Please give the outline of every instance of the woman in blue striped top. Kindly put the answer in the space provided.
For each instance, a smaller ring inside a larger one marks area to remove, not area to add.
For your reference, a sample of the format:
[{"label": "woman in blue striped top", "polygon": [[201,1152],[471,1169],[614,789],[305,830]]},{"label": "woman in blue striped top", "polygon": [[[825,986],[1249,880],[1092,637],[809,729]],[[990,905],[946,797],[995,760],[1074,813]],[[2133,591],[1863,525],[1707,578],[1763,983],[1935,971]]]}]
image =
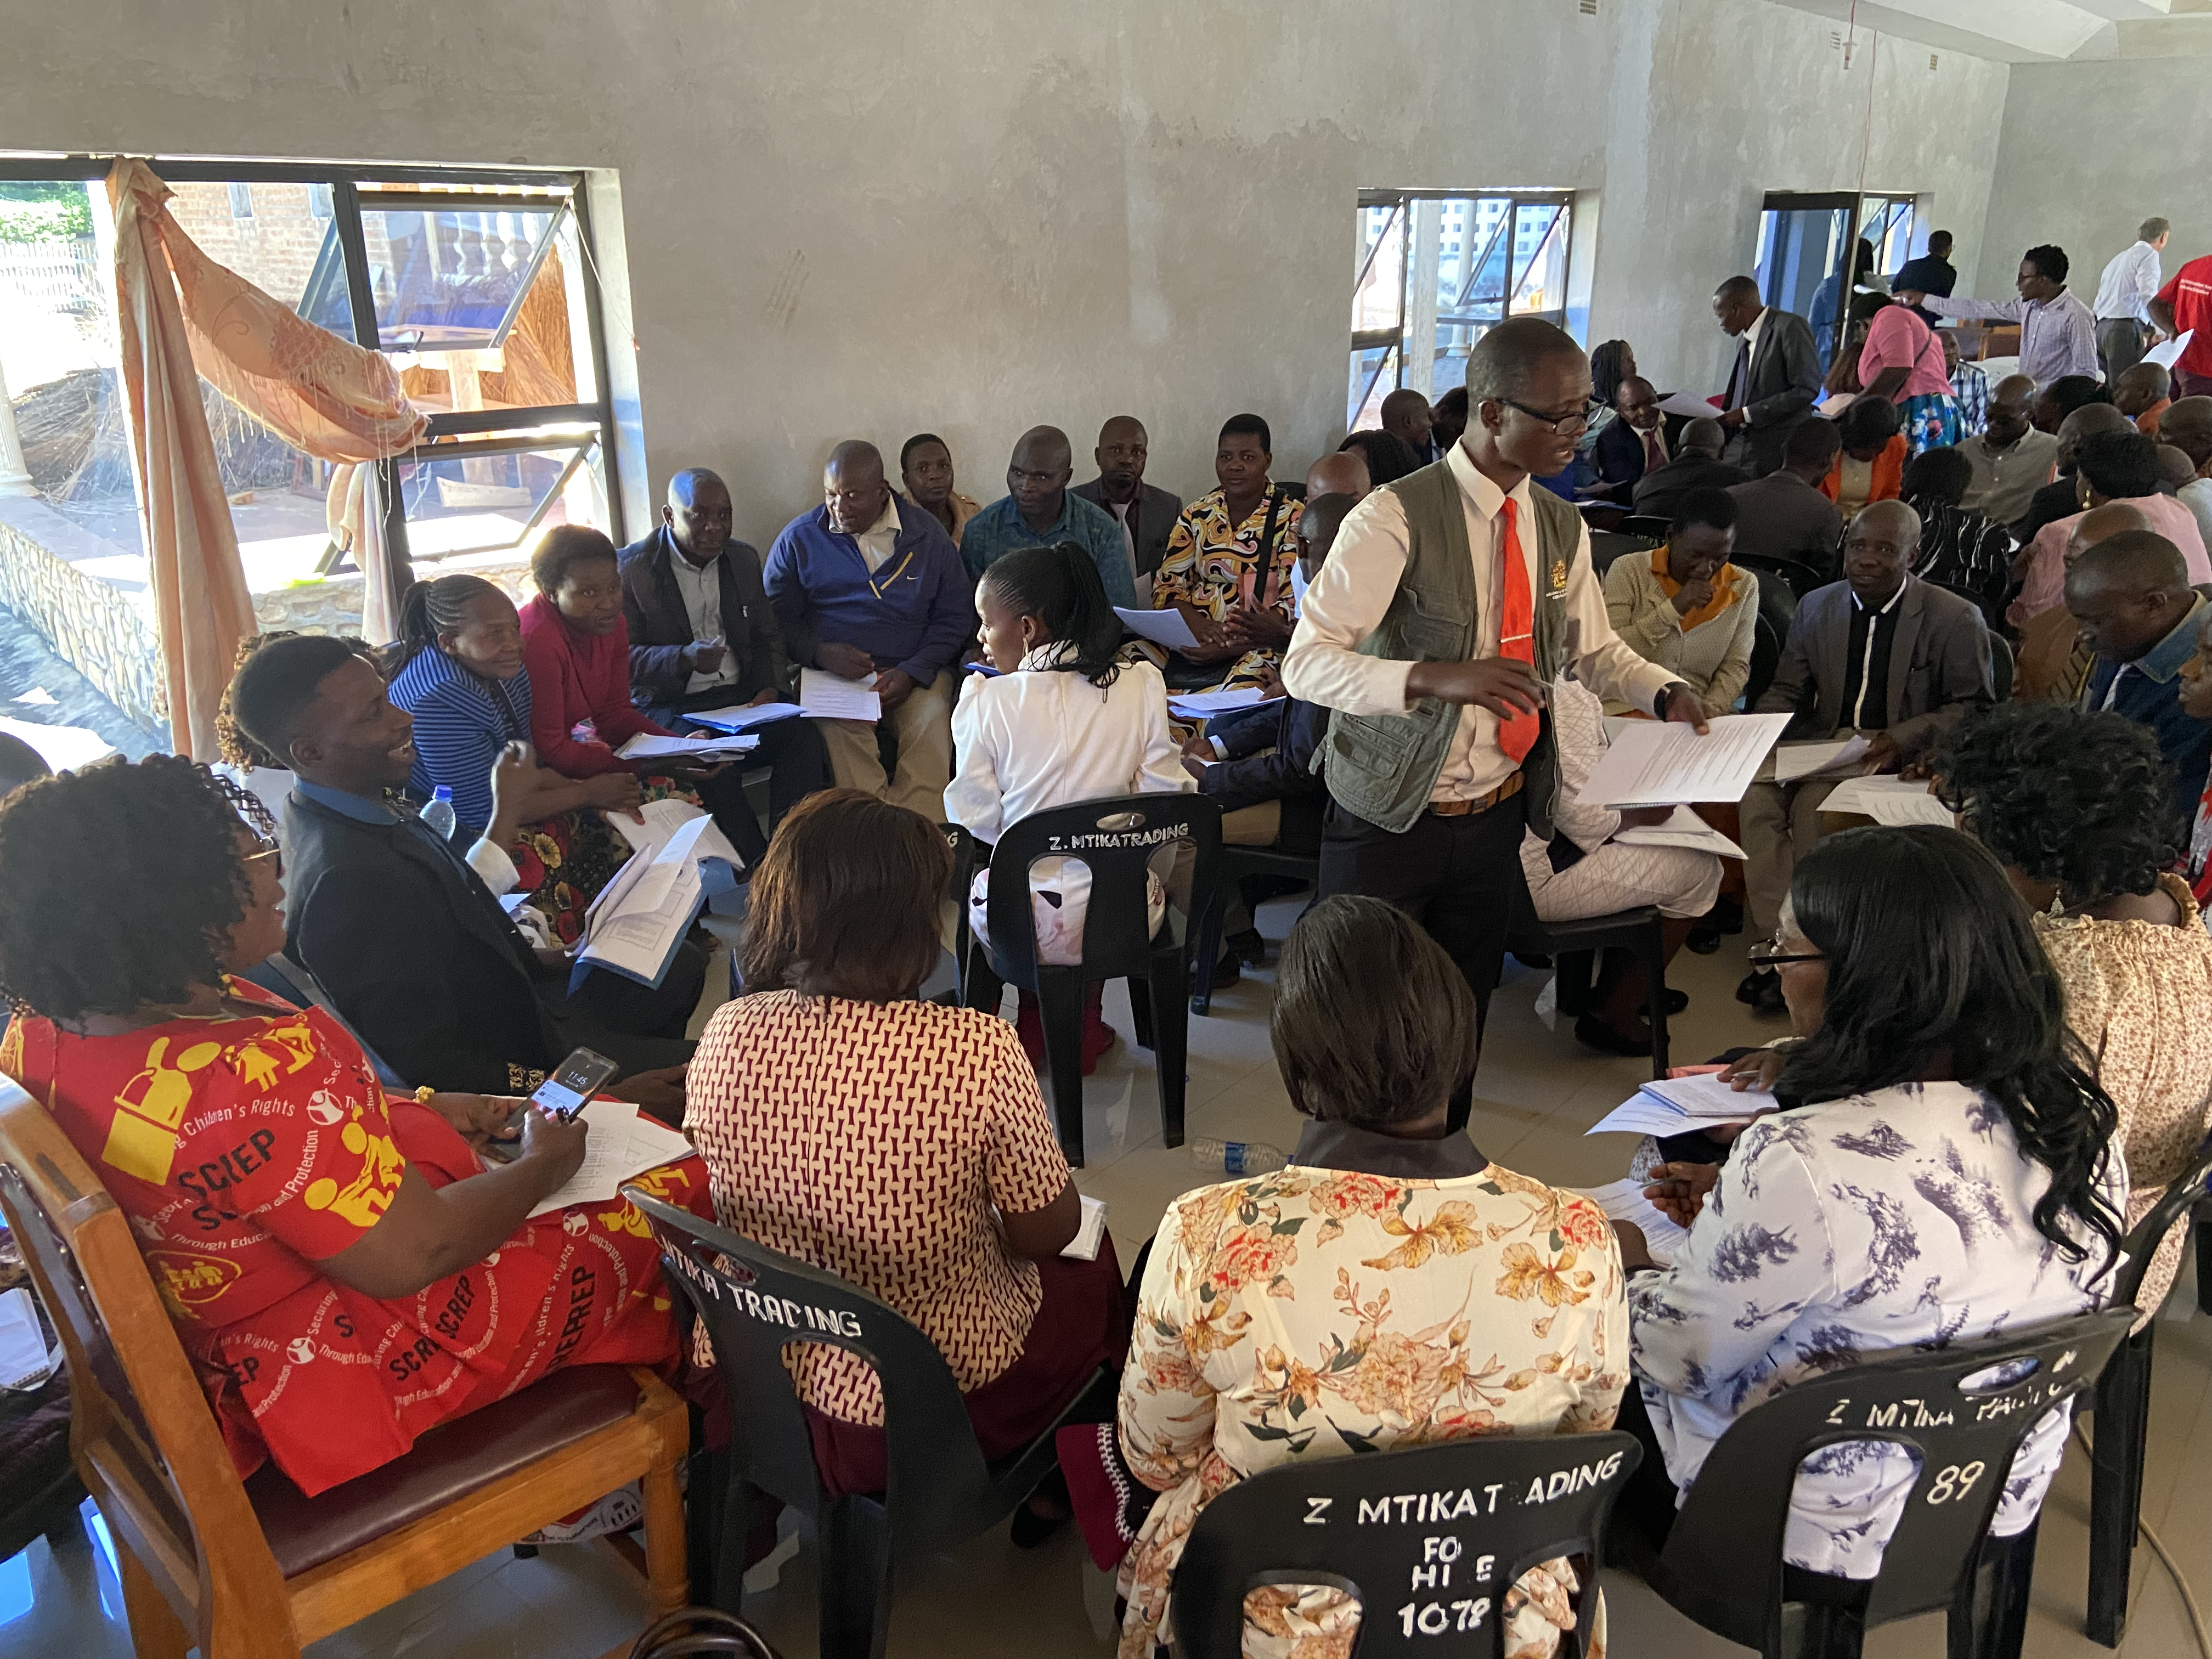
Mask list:
[{"label": "woman in blue striped top", "polygon": [[[439,785],[450,788],[457,821],[477,832],[491,820],[491,767],[507,744],[528,742],[532,703],[516,607],[497,586],[478,577],[457,574],[414,584],[403,600],[400,635],[387,660],[391,701],[413,714],[416,758],[410,786],[426,799]],[[617,868],[626,852],[601,815],[602,811],[635,811],[641,801],[640,779],[626,770],[574,780],[539,766],[534,787],[548,817],[524,828],[512,852],[523,887],[565,942],[577,937],[584,908]]]}]

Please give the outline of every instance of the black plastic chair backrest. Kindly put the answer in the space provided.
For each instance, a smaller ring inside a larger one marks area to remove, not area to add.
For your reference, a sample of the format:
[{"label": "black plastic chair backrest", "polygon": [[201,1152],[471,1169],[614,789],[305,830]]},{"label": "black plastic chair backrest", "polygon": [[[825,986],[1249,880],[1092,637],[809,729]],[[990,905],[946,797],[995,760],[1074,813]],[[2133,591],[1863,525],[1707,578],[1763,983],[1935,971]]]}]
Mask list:
[{"label": "black plastic chair backrest", "polygon": [[1031,815],[1008,827],[993,850],[987,906],[992,955],[1012,978],[1025,981],[1036,971],[1036,944],[1028,873],[1036,860],[1055,856],[1079,857],[1090,869],[1091,890],[1083,935],[1081,970],[1087,979],[1146,974],[1153,949],[1147,903],[1147,862],[1158,851],[1188,836],[1197,848],[1192,889],[1193,914],[1202,915],[1212,893],[1220,844],[1220,810],[1213,801],[1194,793],[1160,792],[1076,803]]},{"label": "black plastic chair backrest", "polygon": [[1793,1484],[1802,1458],[1823,1447],[1845,1441],[1890,1441],[1917,1451],[1922,1466],[1867,1597],[1864,1626],[1949,1606],[1964,1576],[1972,1571],[2019,1443],[2050,1408],[2094,1387],[2136,1316],[2124,1305],[2008,1335],[1948,1346],[1933,1353],[1908,1352],[1798,1382],[1736,1419],[1711,1451],[1680,1510],[1661,1558],[1667,1599],[1706,1628],[1765,1653],[1780,1650],[1784,1532]]},{"label": "black plastic chair backrest", "polygon": [[1665,515],[1631,513],[1618,527],[1620,532],[1644,538],[1649,546],[1656,546],[1666,542],[1672,532],[1672,520]]},{"label": "black plastic chair backrest", "polygon": [[1784,630],[1778,630],[1764,610],[1754,617],[1754,635],[1748,672],[1743,693],[1743,705],[1747,710],[1753,709],[1771,684],[1778,666]]},{"label": "black plastic chair backrest", "polygon": [[2206,1196],[2207,1179],[2212,1179],[2212,1139],[2208,1139],[2196,1152],[2185,1173],[2171,1182],[2154,1207],[2124,1241],[2128,1259],[2116,1276],[2113,1301],[2136,1306],[2141,1286],[2160,1244],[2168,1231]]},{"label": "black plastic chair backrest", "polygon": [[2010,699],[2015,669],[2015,658],[2012,647],[2003,635],[1991,629],[1986,635],[1990,649],[1994,700],[2001,702]]},{"label": "black plastic chair backrest", "polygon": [[1801,600],[1816,588],[1826,585],[1832,579],[1823,575],[1811,565],[1790,557],[1738,552],[1731,555],[1731,562],[1740,568],[1780,577]]},{"label": "black plastic chair backrest", "polygon": [[807,1424],[782,1352],[793,1342],[818,1342],[859,1354],[874,1367],[884,1393],[887,1448],[886,1506],[893,1513],[892,1535],[902,1557],[939,1536],[964,1536],[963,1523],[990,1493],[990,1476],[951,1370],[933,1342],[890,1307],[842,1279],[794,1261],[629,1187],[623,1190],[651,1224],[668,1275],[704,1321],[728,1396],[733,1463],[743,1479],[811,1516],[819,1512],[823,1496]]},{"label": "black plastic chair backrest", "polygon": [[[1522,1571],[1554,1557],[1595,1553],[1607,1516],[1642,1455],[1633,1436],[1608,1432],[1568,1436],[1476,1437],[1371,1455],[1291,1461],[1226,1488],[1201,1510],[1174,1575],[1171,1618],[1182,1659],[1238,1659],[1246,1595],[1266,1585],[1289,1583],[1333,1586],[1359,1601],[1362,1613],[1355,1659],[1403,1655],[1504,1656],[1503,1601]],[[1588,1642],[1587,1620],[1561,1644],[1562,1656],[1581,1656]]]},{"label": "black plastic chair backrest", "polygon": [[964,991],[967,970],[970,927],[969,900],[977,856],[976,842],[967,830],[957,824],[941,823],[938,827],[945,840],[951,860],[951,896],[955,906],[955,925],[954,967]]}]

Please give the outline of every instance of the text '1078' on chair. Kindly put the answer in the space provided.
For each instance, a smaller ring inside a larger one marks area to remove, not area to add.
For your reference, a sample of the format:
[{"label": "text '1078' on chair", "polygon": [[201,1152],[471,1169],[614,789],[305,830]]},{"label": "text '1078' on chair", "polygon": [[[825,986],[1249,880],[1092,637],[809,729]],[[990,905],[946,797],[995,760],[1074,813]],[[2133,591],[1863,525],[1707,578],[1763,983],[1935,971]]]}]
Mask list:
[{"label": "text '1078' on chair", "polygon": [[[1054,1437],[1061,1422],[1110,1413],[1116,1378],[1103,1369],[1078,1393],[1056,1422],[1029,1446],[993,1463],[984,1460],[951,1369],[932,1340],[889,1306],[847,1281],[781,1255],[633,1188],[623,1190],[652,1225],[667,1275],[705,1322],[727,1399],[732,1435],[721,1481],[693,1480],[691,1504],[716,1509],[713,1601],[734,1613],[740,1595],[752,1492],[763,1492],[813,1520],[823,1553],[819,1600],[821,1659],[881,1659],[889,1635],[893,1574],[901,1565],[963,1542],[1005,1519],[1056,1464]],[[819,1342],[858,1354],[873,1366],[884,1392],[887,1487],[882,1494],[824,1494],[805,1414],[783,1356],[787,1344]]]},{"label": "text '1078' on chair", "polygon": [[204,1659],[296,1659],[303,1647],[637,1480],[642,1483],[652,1617],[678,1608],[686,1598],[683,1504],[676,1477],[689,1441],[686,1407],[651,1371],[611,1365],[574,1367],[422,1436],[405,1456],[309,1499],[270,1463],[241,1483],[198,1378],[150,1279],[128,1220],[52,1117],[17,1085],[0,1079],[0,1200],[40,1295],[60,1332],[72,1371],[73,1455],[113,1539],[137,1659],[180,1659],[195,1645]]},{"label": "text '1078' on chair", "polygon": [[[1711,1449],[1656,1557],[1630,1528],[1616,1528],[1618,1564],[1638,1571],[1668,1602],[1701,1626],[1772,1659],[1856,1659],[1867,1629],[1924,1612],[1948,1610],[1952,1659],[2017,1659],[2025,1621],[2036,1527],[2012,1539],[1991,1539],[1988,1531],[2018,1446],[2045,1414],[2094,1387],[2136,1316],[2125,1306],[1928,1352],[1908,1352],[1799,1381],[1737,1419]],[[1802,1460],[1820,1449],[1847,1441],[1891,1442],[1916,1452],[1921,1464],[1874,1579],[1857,1581],[1804,1572],[1784,1564],[1783,1550],[1791,1494]]]},{"label": "text '1078' on chair", "polygon": [[[1569,1436],[1474,1437],[1364,1455],[1292,1460],[1227,1487],[1200,1511],[1173,1577],[1170,1613],[1181,1659],[1239,1659],[1246,1596],[1267,1585],[1312,1584],[1339,1589],[1359,1601],[1362,1612],[1356,1659],[1449,1655],[1457,1659],[1504,1659],[1504,1601],[1525,1570],[1559,1556],[1597,1556],[1611,1509],[1638,1462],[1642,1449],[1628,1433],[1603,1432]],[[1562,1635],[1559,1659],[1580,1659],[1587,1646],[1598,1577],[1594,1565],[1584,1578],[1574,1631]]]},{"label": "text '1078' on chair", "polygon": [[[981,1006],[989,975],[1035,993],[1039,1001],[1059,1140],[1071,1167],[1083,1165],[1082,1030],[1085,988],[1092,981],[1127,976],[1139,1041],[1154,1050],[1165,1145],[1183,1144],[1188,1024],[1186,952],[1168,921],[1155,936],[1150,924],[1147,875],[1153,855],[1188,840],[1194,851],[1189,892],[1190,915],[1203,917],[1218,886],[1221,813],[1216,803],[1195,793],[1164,792],[1089,800],[1030,815],[1007,828],[992,853],[987,902],[988,975],[973,960],[962,976],[969,1006]],[[1079,858],[1088,867],[1091,883],[1079,964],[1061,967],[1037,962],[1029,872],[1036,860],[1056,857]],[[982,957],[986,943],[978,939],[970,957]]]}]

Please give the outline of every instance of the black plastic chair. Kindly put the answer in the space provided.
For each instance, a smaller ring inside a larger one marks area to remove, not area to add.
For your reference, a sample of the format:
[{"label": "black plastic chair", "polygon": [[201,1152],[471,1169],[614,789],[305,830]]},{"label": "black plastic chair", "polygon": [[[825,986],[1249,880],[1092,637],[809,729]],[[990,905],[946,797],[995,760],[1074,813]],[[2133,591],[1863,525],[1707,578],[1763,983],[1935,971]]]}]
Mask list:
[{"label": "black plastic chair", "polygon": [[1754,638],[1742,701],[1745,710],[1754,710],[1759,699],[1771,686],[1778,668],[1785,629],[1778,632],[1763,609],[1754,618]]},{"label": "black plastic chair", "polygon": [[[823,1659],[883,1659],[889,1632],[894,1573],[902,1566],[966,1541],[1007,1516],[1056,1465],[1054,1436],[1063,1422],[1104,1419],[1112,1412],[1117,1378],[1103,1368],[1030,1446],[992,1463],[983,1458],[951,1371],[934,1343],[890,1307],[847,1281],[786,1257],[630,1187],[623,1194],[646,1215],[669,1279],[706,1325],[726,1396],[732,1435],[728,1449],[696,1463],[690,1499],[695,1528],[705,1526],[712,1586],[692,1593],[726,1612],[738,1612],[754,1492],[764,1492],[813,1520],[821,1548],[818,1650]],[[888,1484],[883,1494],[825,1497],[795,1386],[781,1356],[793,1341],[817,1342],[859,1354],[876,1370],[884,1397]]]},{"label": "black plastic chair", "polygon": [[[1948,1608],[1952,1659],[2001,1659],[2021,1652],[2036,1528],[2008,1540],[1987,1536],[2006,1476],[2021,1440],[2049,1409],[2094,1388],[2136,1316],[2124,1306],[1993,1339],[1953,1344],[1932,1353],[1910,1352],[1802,1380],[1737,1419],[1711,1451],[1656,1555],[1632,1528],[1617,1528],[1616,1549],[1668,1603],[1702,1626],[1773,1659],[1857,1659],[1864,1632],[1887,1621]],[[1889,1440],[1917,1451],[1922,1464],[1875,1579],[1852,1582],[1786,1567],[1782,1547],[1792,1486],[1802,1459],[1821,1447],[1846,1440]]]},{"label": "black plastic chair", "polygon": [[1565,921],[1541,921],[1525,899],[1517,903],[1508,934],[1506,951],[1521,957],[1547,956],[1554,959],[1558,977],[1557,1000],[1562,1014],[1584,1012],[1597,952],[1615,948],[1634,951],[1640,959],[1647,982],[1647,1014],[1651,1033],[1652,1076],[1663,1079],[1668,1068],[1669,1042],[1667,1021],[1663,919],[1656,907],[1647,906],[1599,917]]},{"label": "black plastic chair", "polygon": [[1648,553],[1664,540],[1664,532],[1657,538],[1632,533],[1621,529],[1607,530],[1593,528],[1589,532],[1593,571],[1601,578],[1608,574],[1611,565],[1617,558],[1636,553]]},{"label": "black plastic chair", "polygon": [[966,1006],[966,992],[972,936],[969,904],[969,893],[977,858],[977,846],[971,835],[958,824],[939,823],[951,857],[951,888],[956,910],[955,937],[952,952],[961,1006]]},{"label": "black plastic chair", "polygon": [[[1563,1659],[1585,1654],[1607,1518],[1643,1454],[1634,1437],[1619,1431],[1567,1436],[1476,1437],[1361,1456],[1297,1460],[1227,1487],[1201,1510],[1174,1575],[1170,1616],[1182,1659],[1239,1659],[1244,1600],[1251,1590],[1278,1583],[1320,1584],[1358,1599],[1364,1613],[1354,1651],[1359,1659],[1444,1654],[1504,1659],[1505,1594],[1523,1570],[1554,1557],[1589,1555],[1575,1628],[1559,1644]],[[1468,1639],[1437,1643],[1447,1631]]]},{"label": "black plastic chair", "polygon": [[[1084,1164],[1081,1051],[1084,990],[1090,981],[1127,976],[1139,1042],[1154,1050],[1165,1145],[1183,1144],[1188,1022],[1186,949],[1165,920],[1157,938],[1149,931],[1146,877],[1150,857],[1188,837],[1196,849],[1190,888],[1190,915],[1201,917],[1214,901],[1221,846],[1219,807],[1195,793],[1158,793],[1081,802],[1032,815],[1008,827],[992,853],[986,911],[990,939],[972,941],[962,982],[969,1006],[985,1006],[988,976],[1035,992],[1039,1000],[1059,1140],[1072,1168]],[[1052,856],[1079,857],[1089,866],[1091,884],[1080,964],[1063,967],[1038,964],[1028,873],[1035,860]]]},{"label": "black plastic chair", "polygon": [[1731,555],[1731,562],[1739,568],[1781,577],[1800,600],[1819,587],[1829,585],[1835,578],[1826,575],[1803,562],[1784,556],[1737,552]]},{"label": "black plastic chair", "polygon": [[1643,538],[1650,546],[1655,547],[1666,542],[1672,533],[1672,520],[1665,515],[1631,513],[1618,527],[1619,532]]},{"label": "black plastic chair", "polygon": [[1221,929],[1227,896],[1239,881],[1249,876],[1278,875],[1315,884],[1318,881],[1319,854],[1285,853],[1271,848],[1222,844],[1213,900],[1198,928],[1194,971],[1194,982],[1189,1001],[1190,1012],[1202,1017],[1209,1014],[1214,974],[1219,958]]},{"label": "black plastic chair", "polygon": [[2010,699],[2015,671],[2015,656],[2010,642],[2001,634],[1991,630],[1988,635],[1992,662],[1992,681],[1995,701],[2002,702]]},{"label": "black plastic chair", "polygon": [[[2150,1316],[2119,1347],[2098,1383],[2094,1406],[2089,1573],[2085,1632],[2102,1645],[2117,1649],[2125,1629],[2134,1544],[2138,1534],[2156,1322]],[[2136,1306],[2141,1287],[2161,1238],[2203,1200],[2207,1179],[2212,1176],[2212,1139],[2199,1149],[2188,1172],[2174,1182],[2126,1240],[2128,1260],[2115,1280],[2114,1302]],[[2155,1308],[2138,1311],[2154,1316]]]}]

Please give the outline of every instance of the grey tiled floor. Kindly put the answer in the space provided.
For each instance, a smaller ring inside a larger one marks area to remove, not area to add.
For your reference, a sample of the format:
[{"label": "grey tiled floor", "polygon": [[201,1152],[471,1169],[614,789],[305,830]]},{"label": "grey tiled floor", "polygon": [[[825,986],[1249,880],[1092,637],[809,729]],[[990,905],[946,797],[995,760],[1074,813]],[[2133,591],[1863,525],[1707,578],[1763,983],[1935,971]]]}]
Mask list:
[{"label": "grey tiled floor", "polygon": [[[638,1628],[642,1601],[600,1549],[572,1546],[523,1563],[494,1555],[311,1650],[320,1659],[592,1659]],[[1632,1143],[1583,1131],[1632,1091],[1645,1070],[1638,1061],[1595,1057],[1537,1020],[1531,1007],[1543,975],[1511,969],[1494,1004],[1473,1134],[1489,1157],[1542,1179],[1580,1186],[1618,1177]],[[1085,1613],[1082,1549],[1066,1533],[1032,1554],[1013,1552],[1001,1531],[919,1567],[902,1589],[890,1642],[892,1659],[1027,1659],[1027,1656],[1108,1654]],[[2197,1588],[2212,1593],[2212,1319],[2193,1318],[2194,1283],[2185,1272],[2160,1328],[2143,1512]],[[1185,1152],[1163,1146],[1150,1055],[1130,1049],[1127,999],[1118,985],[1108,991],[1107,1015],[1123,1036],[1085,1088],[1088,1161],[1079,1185],[1110,1205],[1109,1225],[1126,1263],[1152,1231],[1166,1201],[1203,1178]],[[1219,993],[1211,1018],[1192,1020],[1188,1133],[1292,1145],[1299,1126],[1277,1080],[1266,1034],[1271,968]],[[0,1571],[1,1659],[105,1659],[130,1653],[112,1577],[94,1542],[53,1551],[43,1540]],[[2108,1653],[2081,1634],[2087,1555],[2087,1470],[2073,1449],[2045,1511],[2026,1652],[2033,1659],[2093,1659]],[[1680,957],[1672,980],[1692,1001],[1674,1024],[1679,1060],[1774,1035],[1730,998],[1741,959],[1734,941],[1717,957]],[[1747,1652],[1698,1630],[1635,1581],[1608,1576],[1613,1652],[1622,1659],[1703,1659]],[[2191,1659],[2195,1647],[2175,1586],[2147,1547],[2136,1553],[2126,1659]],[[790,1659],[814,1652],[814,1555],[809,1546],[748,1608]],[[1941,1659],[1942,1622],[1932,1617],[1881,1629],[1867,1643],[1871,1659]],[[1262,930],[1279,938],[1296,913],[1294,902],[1265,908]]]}]

